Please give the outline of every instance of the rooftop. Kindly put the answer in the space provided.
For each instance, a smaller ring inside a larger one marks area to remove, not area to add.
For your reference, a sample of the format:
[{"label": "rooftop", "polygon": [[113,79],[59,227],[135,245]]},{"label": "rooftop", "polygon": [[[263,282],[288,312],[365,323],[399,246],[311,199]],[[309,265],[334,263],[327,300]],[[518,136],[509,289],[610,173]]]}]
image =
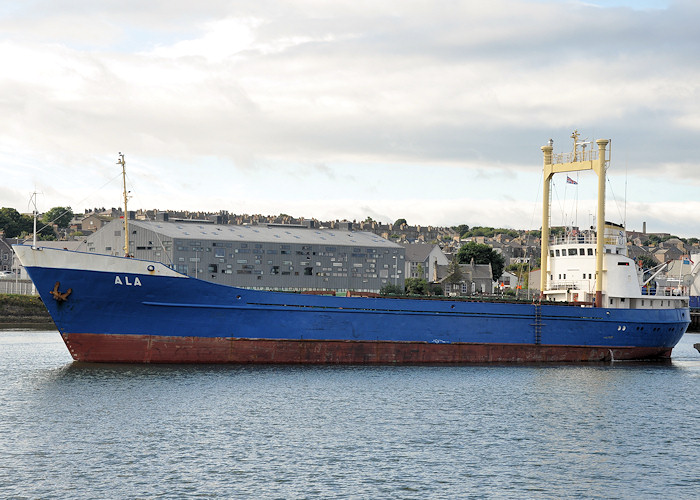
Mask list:
[{"label": "rooftop", "polygon": [[369,232],[331,229],[320,229],[295,226],[263,225],[240,226],[236,225],[221,225],[206,223],[202,224],[196,223],[149,221],[130,220],[128,225],[139,227],[163,234],[172,238],[185,239],[199,239],[229,241],[233,240],[287,243],[330,244],[357,245],[365,247],[404,248],[400,245],[389,241]]}]

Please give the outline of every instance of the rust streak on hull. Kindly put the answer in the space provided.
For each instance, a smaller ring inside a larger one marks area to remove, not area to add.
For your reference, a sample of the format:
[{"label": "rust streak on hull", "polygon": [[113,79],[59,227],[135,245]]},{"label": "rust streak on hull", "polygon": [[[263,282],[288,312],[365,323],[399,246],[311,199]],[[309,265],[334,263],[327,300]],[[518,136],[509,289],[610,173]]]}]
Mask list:
[{"label": "rust streak on hull", "polygon": [[638,359],[669,359],[672,348],[656,347],[566,346],[523,344],[485,344],[465,343],[439,344],[416,342],[251,339],[182,337],[135,335],[74,334],[61,334],[75,361],[94,362],[165,363],[297,364],[347,364],[380,365],[402,364],[407,365],[436,364],[561,362],[581,362]]}]

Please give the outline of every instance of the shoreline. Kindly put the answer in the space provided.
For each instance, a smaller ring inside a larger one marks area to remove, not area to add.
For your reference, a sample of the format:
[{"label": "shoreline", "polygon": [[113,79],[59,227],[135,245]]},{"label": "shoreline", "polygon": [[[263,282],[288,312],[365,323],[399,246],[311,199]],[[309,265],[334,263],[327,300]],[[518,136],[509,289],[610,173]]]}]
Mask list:
[{"label": "shoreline", "polygon": [[8,294],[0,294],[0,330],[21,329],[39,330],[46,329],[57,329],[41,299],[37,296],[32,296]]},{"label": "shoreline", "polygon": [[52,321],[48,322],[31,322],[19,321],[17,322],[0,322],[0,333],[7,331],[15,331],[19,330],[24,331],[50,331],[57,330],[56,325]]}]

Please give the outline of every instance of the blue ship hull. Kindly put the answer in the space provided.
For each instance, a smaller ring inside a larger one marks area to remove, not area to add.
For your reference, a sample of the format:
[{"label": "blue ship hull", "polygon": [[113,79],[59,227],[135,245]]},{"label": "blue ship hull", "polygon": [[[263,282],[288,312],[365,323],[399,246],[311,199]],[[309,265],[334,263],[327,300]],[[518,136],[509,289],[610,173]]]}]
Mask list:
[{"label": "blue ship hull", "polygon": [[[88,255],[90,259],[104,259],[110,270],[84,269],[28,260],[25,266],[75,360],[111,362],[214,363],[359,363],[363,364],[576,361],[667,358],[689,325],[689,308],[653,309],[613,309],[571,305],[492,302],[440,299],[340,297],[251,290],[220,285],[179,275],[160,264],[105,256]],[[42,257],[57,251],[30,251]],[[118,261],[122,261],[129,272],[121,272]]]}]

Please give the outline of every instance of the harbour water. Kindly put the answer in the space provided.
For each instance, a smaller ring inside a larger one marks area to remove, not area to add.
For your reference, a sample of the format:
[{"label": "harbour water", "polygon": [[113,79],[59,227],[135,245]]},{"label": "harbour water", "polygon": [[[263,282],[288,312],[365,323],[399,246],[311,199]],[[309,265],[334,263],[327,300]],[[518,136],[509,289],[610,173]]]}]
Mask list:
[{"label": "harbour water", "polygon": [[0,498],[10,498],[506,498],[700,498],[700,355],[692,346],[700,340],[699,334],[685,334],[670,363],[611,363],[588,365],[424,367],[343,367],[106,365],[73,363],[57,332],[0,331]]}]

